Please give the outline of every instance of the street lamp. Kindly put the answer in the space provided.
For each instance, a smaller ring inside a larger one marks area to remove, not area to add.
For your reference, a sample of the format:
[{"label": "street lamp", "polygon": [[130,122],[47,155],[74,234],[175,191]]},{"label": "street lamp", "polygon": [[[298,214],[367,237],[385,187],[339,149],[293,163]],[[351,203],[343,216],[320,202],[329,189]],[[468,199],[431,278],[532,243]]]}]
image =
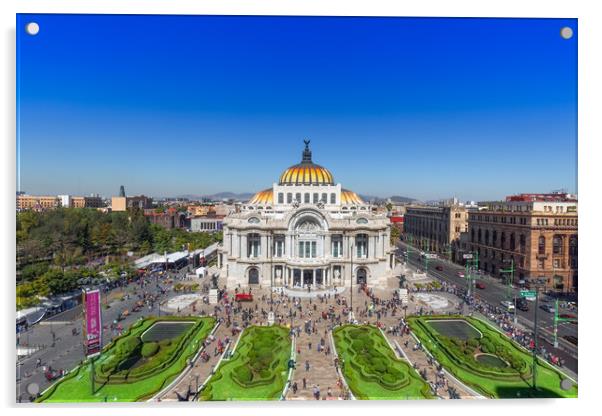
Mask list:
[{"label": "street lamp", "polygon": [[[514,264],[514,260],[512,257],[511,259],[507,259],[502,262],[506,263],[510,261],[511,265],[509,269],[500,269],[500,272],[505,273],[510,273],[510,278],[508,282],[508,285],[507,298],[510,299],[512,288],[512,284],[514,280],[514,273],[515,269]],[[514,297],[514,321],[515,325],[517,323],[516,300],[516,294]]]},{"label": "street lamp", "polygon": [[350,309],[349,318],[351,322],[353,315],[353,254],[354,246],[353,242],[351,243],[350,260],[351,273],[350,284]]},{"label": "street lamp", "polygon": [[533,352],[532,375],[532,385],[534,390],[537,390],[536,380],[537,364],[538,337],[538,308],[539,290],[541,287],[545,287],[546,279],[539,278],[531,281],[531,282],[535,287],[535,301],[534,324],[534,347]]}]

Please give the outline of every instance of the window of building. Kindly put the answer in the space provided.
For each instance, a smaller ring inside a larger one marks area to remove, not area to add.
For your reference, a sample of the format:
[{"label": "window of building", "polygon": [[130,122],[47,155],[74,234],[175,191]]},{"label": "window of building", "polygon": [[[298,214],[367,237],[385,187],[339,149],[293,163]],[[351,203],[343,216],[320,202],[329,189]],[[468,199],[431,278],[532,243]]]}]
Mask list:
[{"label": "window of building", "polygon": [[317,193],[313,193],[313,203],[316,204],[319,202],[319,194]]},{"label": "window of building", "polygon": [[488,245],[489,245],[489,230],[486,230],[485,233],[485,244]]},{"label": "window of building", "polygon": [[287,193],[287,203],[290,204],[292,203],[292,193]]},{"label": "window of building", "polygon": [[560,268],[561,263],[560,260],[561,259],[554,259],[553,265],[554,263],[554,268]]},{"label": "window of building", "polygon": [[299,244],[299,257],[302,258],[315,258],[316,256],[316,242],[314,241],[300,241]]},{"label": "window of building", "polygon": [[509,246],[510,251],[514,251],[516,248],[515,234],[513,233],[511,233],[510,236],[510,248]]},{"label": "window of building", "polygon": [[296,193],[296,197],[295,198],[297,202],[301,203],[302,201],[301,197],[301,193]]},{"label": "window of building", "polygon": [[331,243],[332,253],[332,257],[337,258],[342,257],[342,235],[333,235],[332,238]]},{"label": "window of building", "polygon": [[282,193],[278,193],[278,202],[279,204],[283,204],[284,202],[284,194]]},{"label": "window of building", "polygon": [[328,199],[327,197],[327,193],[322,193],[321,200],[323,203],[327,203]]},{"label": "window of building", "polygon": [[477,237],[478,243],[481,243],[482,237],[481,229],[479,228],[477,233]]},{"label": "window of building", "polygon": [[556,234],[553,238],[553,253],[556,254],[562,254],[562,237],[557,235]]},{"label": "window of building", "polygon": [[577,236],[576,235],[572,235],[569,240],[569,256],[574,257],[576,257],[578,254],[577,250],[578,244]]},{"label": "window of building", "polygon": [[538,254],[543,255],[545,254],[546,244],[546,240],[544,236],[540,236],[538,240]]},{"label": "window of building", "polygon": [[247,253],[248,257],[259,257],[261,253],[261,239],[259,234],[255,233],[250,233],[252,234],[248,234],[247,241]]},{"label": "window of building", "polygon": [[355,239],[356,247],[356,256],[359,258],[367,258],[368,256],[368,236],[365,234],[358,234]]},{"label": "window of building", "polygon": [[540,269],[544,269],[545,267],[545,259],[541,258],[543,259],[538,259],[538,268]]},{"label": "window of building", "polygon": [[304,196],[304,203],[308,204],[309,202],[310,204],[310,195],[309,193],[305,193]]},{"label": "window of building", "polygon": [[285,245],[284,236],[280,235],[279,235],[277,236],[276,236],[274,241],[275,245],[274,249],[275,257],[283,257],[285,253]]},{"label": "window of building", "polygon": [[330,196],[330,204],[336,204],[336,193],[331,193]]}]

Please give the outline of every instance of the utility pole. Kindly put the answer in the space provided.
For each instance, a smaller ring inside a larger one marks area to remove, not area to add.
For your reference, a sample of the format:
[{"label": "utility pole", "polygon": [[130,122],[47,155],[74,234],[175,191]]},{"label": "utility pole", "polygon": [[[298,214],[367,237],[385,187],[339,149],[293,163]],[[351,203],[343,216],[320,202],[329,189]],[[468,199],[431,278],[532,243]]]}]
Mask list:
[{"label": "utility pole", "polygon": [[351,308],[349,317],[351,321],[353,314],[353,253],[354,245],[352,241],[351,245],[350,258],[351,271],[350,288],[350,304]]},{"label": "utility pole", "polygon": [[[511,301],[513,285],[512,284],[514,280],[514,273],[515,269],[514,260],[512,257],[510,260],[511,265],[509,269],[501,269],[500,272],[506,273],[510,273],[510,279],[508,280],[507,289],[507,299]],[[516,296],[514,296],[514,323],[517,323],[516,299]],[[506,259],[505,262],[507,261]]]}]

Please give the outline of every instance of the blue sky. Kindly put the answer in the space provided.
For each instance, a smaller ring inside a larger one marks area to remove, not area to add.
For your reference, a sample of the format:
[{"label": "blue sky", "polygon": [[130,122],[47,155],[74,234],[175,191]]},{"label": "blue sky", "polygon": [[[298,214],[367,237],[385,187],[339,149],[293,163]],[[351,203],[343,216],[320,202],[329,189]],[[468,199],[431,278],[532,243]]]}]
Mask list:
[{"label": "blue sky", "polygon": [[[221,192],[253,192],[270,186],[285,168],[300,161],[304,138],[310,138],[314,161],[330,169],[336,181],[359,193],[379,196],[402,195],[426,200],[454,196],[467,200],[498,199],[517,192],[543,192],[563,188],[576,193],[577,147],[577,19],[471,19],[294,17],[34,15],[17,15],[17,43],[18,159],[20,189],[32,194],[116,194],[123,183],[128,194],[167,196]],[[41,25],[37,36],[26,35],[24,28],[30,20]],[[569,25],[576,34],[569,41],[560,37],[560,29]]]}]

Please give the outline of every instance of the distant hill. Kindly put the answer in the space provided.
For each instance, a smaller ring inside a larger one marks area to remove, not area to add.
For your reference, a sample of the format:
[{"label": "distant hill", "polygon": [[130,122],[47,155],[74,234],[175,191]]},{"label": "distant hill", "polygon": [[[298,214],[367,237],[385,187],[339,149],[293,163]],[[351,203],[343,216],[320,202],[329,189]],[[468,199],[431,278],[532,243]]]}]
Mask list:
[{"label": "distant hill", "polygon": [[215,201],[229,200],[242,201],[246,201],[250,199],[255,193],[244,193],[222,192],[213,194],[209,195],[187,194],[176,196],[179,198],[185,198],[194,201],[206,200]]},{"label": "distant hill", "polygon": [[390,198],[392,202],[405,203],[409,203],[417,201],[416,199],[411,198],[403,196],[391,196]]},{"label": "distant hill", "polygon": [[[222,192],[211,194],[212,195],[197,195],[193,194],[179,195],[178,198],[186,198],[192,200],[204,200],[220,201],[224,200],[247,201],[255,195],[254,193],[244,193]],[[389,198],[385,198],[369,195],[359,195],[365,202],[380,203],[386,202]],[[390,198],[392,202],[401,203],[410,203],[418,200],[403,196],[391,196]]]}]

